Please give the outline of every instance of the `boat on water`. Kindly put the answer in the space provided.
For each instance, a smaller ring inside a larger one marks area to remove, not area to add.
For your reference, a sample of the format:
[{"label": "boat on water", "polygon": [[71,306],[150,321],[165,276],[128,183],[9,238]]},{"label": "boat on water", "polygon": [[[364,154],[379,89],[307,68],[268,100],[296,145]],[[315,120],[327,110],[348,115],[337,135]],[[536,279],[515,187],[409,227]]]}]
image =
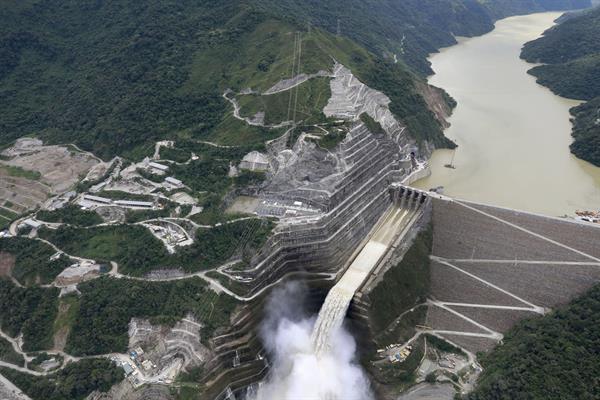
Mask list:
[{"label": "boat on water", "polygon": [[455,164],[454,166],[454,161],[456,153],[456,149],[454,149],[453,153],[452,158],[449,164],[445,164],[444,167],[447,168],[452,169],[456,169]]}]

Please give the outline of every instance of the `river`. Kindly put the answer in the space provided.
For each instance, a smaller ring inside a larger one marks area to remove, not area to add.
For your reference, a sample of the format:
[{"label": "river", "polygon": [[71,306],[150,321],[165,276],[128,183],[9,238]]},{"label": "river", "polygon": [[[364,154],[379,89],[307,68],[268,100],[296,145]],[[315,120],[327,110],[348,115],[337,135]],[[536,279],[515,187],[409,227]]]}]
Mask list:
[{"label": "river", "polygon": [[[519,58],[521,45],[537,38],[552,25],[560,13],[542,13],[508,18],[497,22],[495,30],[481,37],[459,40],[459,44],[442,50],[430,57],[435,74],[429,80],[430,84],[443,88],[459,103],[449,121],[452,125],[444,133],[459,145],[456,151],[436,150],[430,161],[432,175],[418,182],[414,186],[426,189],[442,186],[447,196],[487,203],[555,216],[572,215],[576,209],[597,210],[600,206],[600,169],[571,155],[568,145],[572,142],[569,108],[580,103],[554,95],[550,90],[537,84],[527,72],[532,66]],[[455,169],[444,168],[454,158]]]}]

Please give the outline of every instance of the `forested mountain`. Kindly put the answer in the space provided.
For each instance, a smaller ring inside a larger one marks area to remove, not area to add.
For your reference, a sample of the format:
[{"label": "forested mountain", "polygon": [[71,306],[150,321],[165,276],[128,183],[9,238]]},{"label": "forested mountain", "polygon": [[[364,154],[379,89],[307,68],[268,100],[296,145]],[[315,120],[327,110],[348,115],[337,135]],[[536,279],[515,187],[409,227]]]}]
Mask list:
[{"label": "forested mountain", "polygon": [[[418,78],[400,63],[393,64],[393,54],[421,73],[428,72],[426,54],[454,42],[452,34],[465,35],[480,34],[491,29],[494,18],[512,13],[583,6],[590,0],[503,0],[493,1],[459,0],[384,0],[380,1],[250,0],[196,1],[188,0],[110,1],[8,0],[0,10],[0,142],[4,146],[22,135],[35,134],[51,142],[73,142],[104,157],[120,154],[139,156],[143,146],[154,140],[181,135],[213,139],[221,131],[233,128],[224,125],[229,106],[221,96],[225,88],[253,82],[260,75],[280,78],[283,63],[291,64],[292,40],[287,34],[292,31],[313,29],[349,60],[353,51],[361,51],[356,44],[330,42],[339,24],[341,34],[371,51],[361,79],[380,76],[382,68],[402,86],[393,100],[401,105],[405,117],[415,112],[412,135],[444,145],[441,129],[412,85]],[[278,26],[267,26],[274,21]]]},{"label": "forested mountain", "polygon": [[575,118],[573,132],[574,142],[571,146],[571,151],[579,157],[600,166],[600,8],[596,8],[567,20],[546,32],[543,37],[525,45],[521,57],[530,62],[537,62],[546,64],[531,69],[530,73],[538,78],[538,82],[546,86],[559,95],[576,99],[587,100],[591,102],[575,108],[571,111]]}]

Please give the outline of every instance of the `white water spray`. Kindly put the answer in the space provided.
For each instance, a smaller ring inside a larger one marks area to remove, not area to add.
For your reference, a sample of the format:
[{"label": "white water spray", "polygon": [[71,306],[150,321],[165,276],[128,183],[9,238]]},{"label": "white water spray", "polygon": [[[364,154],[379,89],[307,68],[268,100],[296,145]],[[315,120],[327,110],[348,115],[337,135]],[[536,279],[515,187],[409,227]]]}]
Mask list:
[{"label": "white water spray", "polygon": [[372,398],[368,379],[355,360],[356,345],[353,337],[341,326],[330,336],[332,345],[327,347],[327,352],[320,355],[316,353],[311,334],[315,326],[315,318],[298,315],[298,309],[304,290],[299,284],[293,283],[275,291],[267,306],[267,318],[261,332],[265,345],[274,356],[271,373],[267,381],[261,383],[255,393],[248,397],[253,400],[368,400]]},{"label": "white water spray", "polygon": [[356,343],[353,338],[343,327],[343,322],[352,298],[385,253],[399,229],[405,227],[413,212],[392,207],[382,219],[381,223],[370,240],[361,251],[337,284],[331,289],[316,319],[298,315],[301,308],[302,288],[297,284],[288,285],[282,289],[275,291],[267,306],[267,315],[261,334],[266,347],[274,357],[271,374],[267,381],[261,383],[255,394],[248,396],[253,400],[370,400],[372,396],[368,379],[355,360]]}]

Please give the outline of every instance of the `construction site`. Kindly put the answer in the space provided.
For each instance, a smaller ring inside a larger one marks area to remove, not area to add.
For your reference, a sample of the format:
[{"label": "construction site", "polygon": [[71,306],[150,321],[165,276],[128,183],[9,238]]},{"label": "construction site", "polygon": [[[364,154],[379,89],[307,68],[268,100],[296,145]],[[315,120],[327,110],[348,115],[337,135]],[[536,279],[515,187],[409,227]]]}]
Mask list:
[{"label": "construction site", "polygon": [[[380,333],[374,330],[370,315],[371,305],[369,296],[386,270],[394,266],[410,246],[417,232],[430,223],[434,226],[430,276],[431,285],[426,302],[412,306],[426,308],[425,318],[409,328],[409,339],[382,350],[388,356],[380,362],[402,366],[422,337],[440,338],[455,350],[426,350],[416,368],[417,381],[426,387],[425,378],[433,373],[437,380],[451,388],[450,392],[469,392],[481,368],[477,363],[477,353],[488,351],[502,342],[503,334],[520,320],[542,315],[580,295],[600,281],[600,264],[594,244],[600,239],[600,230],[592,225],[456,200],[402,186],[392,186],[385,198],[388,203],[414,213],[408,223],[398,224],[387,250],[373,259],[376,264],[352,297],[348,315],[365,353],[374,347],[373,338]],[[327,257],[297,273],[292,270],[293,261],[288,261],[286,271],[309,281],[316,310],[323,301],[324,290],[343,279],[344,271],[361,258],[359,250],[367,248],[369,238],[377,237],[379,223],[351,253],[344,267],[336,273],[327,267]],[[244,347],[242,362],[234,368],[228,368],[229,390],[222,392],[222,398],[233,398],[233,393],[243,393],[247,384],[266,373],[267,358],[263,358],[259,344],[250,340]],[[244,320],[238,322],[239,330],[227,337],[233,342],[251,332],[252,316],[248,313]],[[225,361],[240,353],[240,347],[230,348],[219,340]],[[386,396],[386,386],[375,383],[380,395]],[[274,275],[262,285],[283,279],[283,275]],[[234,375],[240,382],[239,390],[232,384]],[[400,318],[410,310],[394,310]],[[253,295],[254,302],[260,301],[261,296]],[[443,385],[441,392],[448,391]]]},{"label": "construction site", "polygon": [[40,139],[23,138],[16,141],[14,145],[2,151],[0,163],[0,219],[8,222],[18,215],[28,212],[42,205],[49,198],[65,192],[80,180],[81,176],[86,174],[99,163],[99,159],[91,154],[83,152],[72,146],[46,146]]}]

